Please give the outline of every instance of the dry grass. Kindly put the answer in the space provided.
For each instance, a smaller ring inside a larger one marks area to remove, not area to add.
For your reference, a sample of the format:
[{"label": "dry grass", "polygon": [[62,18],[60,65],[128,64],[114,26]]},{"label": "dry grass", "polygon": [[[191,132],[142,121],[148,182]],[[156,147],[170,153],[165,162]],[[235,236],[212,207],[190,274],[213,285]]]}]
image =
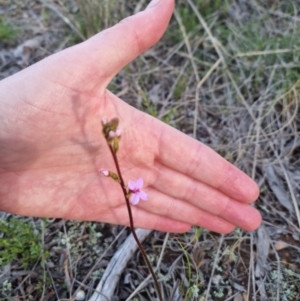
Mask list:
[{"label": "dry grass", "polygon": [[[300,300],[300,243],[300,216],[299,212],[300,192],[300,119],[299,115],[300,63],[300,22],[299,1],[261,0],[236,0],[218,1],[196,0],[179,0],[169,28],[162,41],[120,72],[110,85],[110,89],[124,100],[209,145],[228,160],[243,170],[260,184],[261,195],[255,206],[261,211],[264,220],[261,229],[253,233],[246,233],[238,229],[228,236],[219,236],[197,227],[185,235],[172,235],[155,232],[144,245],[155,267],[159,260],[159,275],[166,299],[178,300],[244,300]],[[43,246],[50,254],[44,266],[34,265],[27,271],[22,270],[17,261],[2,269],[0,297],[4,300],[29,300],[29,294],[35,300],[68,300],[79,286],[86,292],[88,300],[114,252],[129,233],[124,230],[117,241],[110,245],[122,228],[98,224],[57,221],[47,221],[43,234]],[[143,8],[145,1],[86,1],[78,0],[58,1],[44,0],[37,2],[24,1],[0,3],[0,17],[5,13],[10,23],[21,30],[20,34],[1,46],[0,78],[4,78],[46,56],[87,37],[129,15]],[[131,261],[122,276],[114,300],[128,300],[130,295],[148,275],[141,258],[138,253]],[[26,40],[34,38],[38,33],[41,40],[39,46],[33,49],[28,58],[16,57],[12,50]],[[129,300],[154,300],[152,280]],[[106,256],[100,261],[96,262],[104,251]],[[95,12],[102,17],[95,18]]]}]

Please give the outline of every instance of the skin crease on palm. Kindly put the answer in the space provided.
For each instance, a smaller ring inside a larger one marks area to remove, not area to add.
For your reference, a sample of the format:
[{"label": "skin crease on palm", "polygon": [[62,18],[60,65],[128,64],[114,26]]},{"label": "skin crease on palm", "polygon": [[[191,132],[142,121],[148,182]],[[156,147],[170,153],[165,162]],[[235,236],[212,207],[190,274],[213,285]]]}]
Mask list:
[{"label": "skin crease on palm", "polygon": [[117,117],[123,130],[118,157],[123,177],[126,182],[142,177],[149,200],[132,207],[135,227],[154,229],[171,232],[185,232],[194,224],[219,233],[228,233],[237,226],[249,231],[256,229],[261,223],[261,214],[250,205],[258,197],[259,189],[251,179],[208,147],[152,117],[131,107],[106,89],[112,78],[127,64],[153,45],[160,39],[167,27],[174,8],[174,0],[163,0],[151,3],[146,10],[126,19],[80,44],[55,54],[0,82],[0,210],[22,215],[96,221],[117,224],[130,225],[123,193],[119,185],[99,172],[101,168],[116,170],[105,140],[102,134],[101,118],[105,116],[109,119]]}]

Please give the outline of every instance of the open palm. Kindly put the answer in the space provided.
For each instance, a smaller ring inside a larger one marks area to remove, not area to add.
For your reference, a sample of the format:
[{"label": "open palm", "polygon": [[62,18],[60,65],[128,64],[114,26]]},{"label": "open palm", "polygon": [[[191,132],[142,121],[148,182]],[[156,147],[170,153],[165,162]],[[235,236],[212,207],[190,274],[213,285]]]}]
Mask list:
[{"label": "open palm", "polygon": [[129,221],[125,202],[120,185],[98,172],[102,168],[116,171],[112,158],[102,134],[101,117],[118,117],[123,131],[118,156],[123,176],[126,181],[143,177],[149,200],[132,207],[135,226],[174,232],[186,231],[193,224],[205,227],[216,232],[227,233],[237,225],[249,231],[255,229],[262,222],[259,212],[248,204],[258,197],[258,186],[247,176],[206,146],[159,121],[131,107],[106,89],[113,76],[130,61],[157,42],[167,27],[174,5],[173,0],[165,0],[78,45],[51,56],[0,83],[0,210],[24,215],[100,221],[128,225]]}]

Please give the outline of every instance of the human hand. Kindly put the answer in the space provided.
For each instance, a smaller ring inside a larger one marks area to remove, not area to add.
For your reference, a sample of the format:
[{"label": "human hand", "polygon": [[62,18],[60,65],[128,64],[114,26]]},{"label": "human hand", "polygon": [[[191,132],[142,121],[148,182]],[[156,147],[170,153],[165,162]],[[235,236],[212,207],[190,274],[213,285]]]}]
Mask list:
[{"label": "human hand", "polygon": [[142,12],[121,22],[115,26],[98,34],[85,42],[55,54],[24,70],[0,82],[0,210],[23,215],[97,221],[130,225],[124,197],[119,185],[99,172],[100,168],[116,170],[105,140],[102,136],[101,117],[117,117],[123,130],[118,156],[123,177],[127,181],[143,177],[149,200],[132,207],[135,226],[173,232],[185,232],[192,224],[204,227],[216,232],[225,233],[232,231],[236,225],[249,231],[258,227],[261,221],[260,213],[248,204],[255,200],[259,193],[257,185],[246,175],[206,146],[148,115],[137,110],[125,103],[105,88],[120,69],[158,41],[167,27],[174,5],[174,0],[164,0]]}]

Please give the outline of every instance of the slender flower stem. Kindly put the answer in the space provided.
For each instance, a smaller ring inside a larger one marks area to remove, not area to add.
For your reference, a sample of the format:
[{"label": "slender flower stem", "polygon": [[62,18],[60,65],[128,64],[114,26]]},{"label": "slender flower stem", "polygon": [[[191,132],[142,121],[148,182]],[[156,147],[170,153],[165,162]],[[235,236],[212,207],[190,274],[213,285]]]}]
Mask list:
[{"label": "slender flower stem", "polygon": [[127,195],[126,187],[123,179],[121,173],[119,165],[116,154],[113,148],[110,144],[108,144],[116,166],[118,175],[120,182],[121,187],[125,198],[129,216],[130,224],[130,228],[134,238],[138,246],[147,265],[153,278],[157,290],[158,296],[160,301],[163,301],[162,295],[157,278],[154,272],[150,262],[145,251],[138,238],[135,231],[134,226],[133,218],[130,204],[129,199]]}]

